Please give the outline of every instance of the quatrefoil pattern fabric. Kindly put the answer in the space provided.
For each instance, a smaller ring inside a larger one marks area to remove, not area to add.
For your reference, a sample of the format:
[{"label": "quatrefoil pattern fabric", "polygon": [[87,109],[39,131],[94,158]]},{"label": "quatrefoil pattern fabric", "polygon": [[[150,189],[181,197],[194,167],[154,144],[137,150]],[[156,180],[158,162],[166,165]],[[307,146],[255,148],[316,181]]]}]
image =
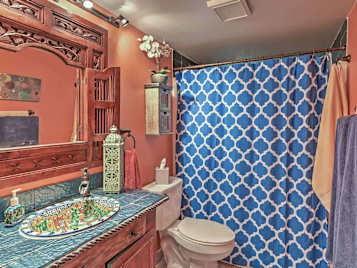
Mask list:
[{"label": "quatrefoil pattern fabric", "polygon": [[177,175],[183,179],[184,189],[182,205],[182,212],[185,216],[210,219],[225,224],[234,231],[236,244],[232,253],[226,260],[233,264],[257,268],[288,267],[307,268],[328,267],[325,257],[327,238],[327,213],[313,192],[311,181],[321,113],[327,85],[329,57],[325,55],[321,57],[307,55],[299,57],[294,57],[184,71],[177,73],[179,100],[176,149],[177,157]]}]

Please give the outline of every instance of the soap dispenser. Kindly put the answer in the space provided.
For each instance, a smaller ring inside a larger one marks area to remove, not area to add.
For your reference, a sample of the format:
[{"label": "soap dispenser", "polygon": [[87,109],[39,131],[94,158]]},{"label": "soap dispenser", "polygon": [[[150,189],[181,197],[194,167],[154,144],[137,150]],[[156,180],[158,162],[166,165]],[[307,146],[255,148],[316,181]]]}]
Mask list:
[{"label": "soap dispenser", "polygon": [[16,195],[17,192],[21,190],[22,189],[16,189],[12,191],[12,197],[10,200],[10,206],[5,210],[4,215],[4,222],[6,227],[9,227],[14,226],[19,223],[24,219],[25,211],[24,207],[19,203],[19,199]]}]

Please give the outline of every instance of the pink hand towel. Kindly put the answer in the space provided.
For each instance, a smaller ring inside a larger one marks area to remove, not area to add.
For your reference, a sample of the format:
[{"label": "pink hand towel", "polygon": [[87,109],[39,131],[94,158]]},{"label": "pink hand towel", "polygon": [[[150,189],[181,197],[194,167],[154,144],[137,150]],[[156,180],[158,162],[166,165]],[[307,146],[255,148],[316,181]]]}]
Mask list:
[{"label": "pink hand towel", "polygon": [[138,160],[137,156],[136,151],[135,149],[131,149],[129,150],[125,150],[125,183],[124,187],[128,189],[141,189],[142,185],[140,173]]}]

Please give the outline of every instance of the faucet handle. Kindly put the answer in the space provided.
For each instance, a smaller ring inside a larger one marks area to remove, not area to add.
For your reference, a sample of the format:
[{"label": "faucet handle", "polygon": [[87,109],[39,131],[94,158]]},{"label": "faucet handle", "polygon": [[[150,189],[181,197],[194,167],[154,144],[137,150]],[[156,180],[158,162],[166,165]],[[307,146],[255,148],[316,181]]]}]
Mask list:
[{"label": "faucet handle", "polygon": [[82,181],[79,187],[79,192],[82,196],[83,197],[89,197],[90,195],[90,182],[88,173],[88,169],[87,167],[82,169],[83,174],[82,175]]},{"label": "faucet handle", "polygon": [[88,167],[85,167],[80,170],[84,173],[87,173],[88,171]]},{"label": "faucet handle", "polygon": [[80,170],[83,172],[82,177],[83,180],[88,180],[88,167],[86,167]]}]

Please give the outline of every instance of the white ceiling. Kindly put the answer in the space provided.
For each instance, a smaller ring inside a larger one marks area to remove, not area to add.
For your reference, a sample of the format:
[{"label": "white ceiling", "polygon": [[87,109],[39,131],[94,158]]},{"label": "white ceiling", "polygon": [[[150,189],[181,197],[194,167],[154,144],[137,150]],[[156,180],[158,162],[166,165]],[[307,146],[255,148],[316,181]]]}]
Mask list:
[{"label": "white ceiling", "polygon": [[330,47],[336,36],[344,20],[352,8],[355,0],[247,0],[253,14],[246,18],[224,23],[220,20],[213,10],[207,7],[205,0],[94,0],[100,5],[116,14],[122,14],[127,17],[132,25],[145,32],[154,35],[157,39],[168,41],[172,47],[199,63],[207,63],[218,62],[240,58],[245,58],[263,56],[269,56],[284,53]]}]

